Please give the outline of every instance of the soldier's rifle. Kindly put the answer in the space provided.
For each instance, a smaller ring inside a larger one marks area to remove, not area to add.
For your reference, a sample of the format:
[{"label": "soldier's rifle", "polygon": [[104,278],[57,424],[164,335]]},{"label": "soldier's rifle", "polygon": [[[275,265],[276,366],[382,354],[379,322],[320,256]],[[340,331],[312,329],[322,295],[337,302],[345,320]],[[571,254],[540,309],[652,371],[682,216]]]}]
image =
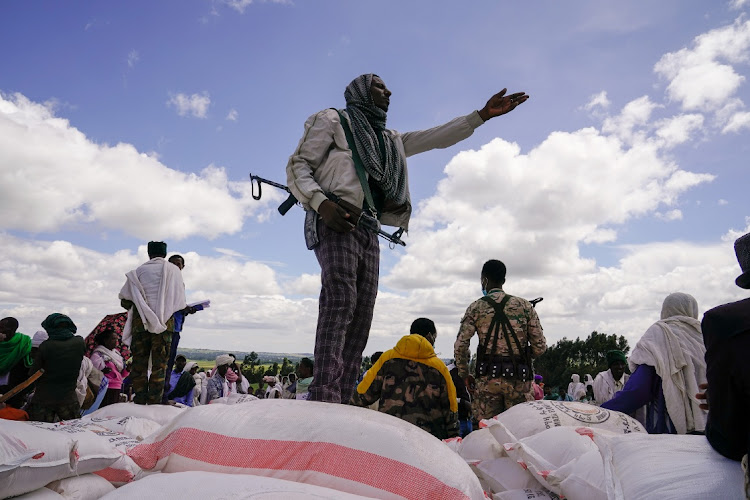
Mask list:
[{"label": "soldier's rifle", "polygon": [[[355,226],[359,226],[376,234],[393,244],[397,244],[403,246],[407,245],[401,238],[404,230],[400,228],[393,233],[389,233],[383,230],[380,223],[376,217],[365,211],[344,200],[332,193],[325,193],[326,197],[343,208],[351,217]],[[278,207],[278,211],[282,216],[286,214],[290,208],[299,202],[286,185],[274,182],[252,174],[249,174],[251,182],[251,194],[254,200],[260,200],[262,195],[262,184],[266,184],[279,189],[286,191],[289,195],[285,201]]]}]

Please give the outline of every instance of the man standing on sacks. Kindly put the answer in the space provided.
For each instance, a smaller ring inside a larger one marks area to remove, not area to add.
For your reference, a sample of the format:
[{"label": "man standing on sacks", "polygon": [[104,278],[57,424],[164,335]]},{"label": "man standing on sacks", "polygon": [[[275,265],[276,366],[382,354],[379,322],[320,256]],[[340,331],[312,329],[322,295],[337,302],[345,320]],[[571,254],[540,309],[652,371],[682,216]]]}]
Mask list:
[{"label": "man standing on sacks", "polygon": [[364,228],[350,224],[354,217],[328,197],[333,195],[377,217],[382,224],[407,230],[412,208],[409,195],[406,157],[433,149],[449,147],[471,136],[475,128],[491,118],[507,113],[529,98],[524,92],[507,95],[505,89],[492,97],[482,109],[428,130],[402,133],[385,128],[391,93],[381,78],[373,74],[364,74],[353,80],[345,90],[346,109],[342,110],[330,109],[316,113],[306,121],[304,135],[287,165],[287,185],[306,210],[305,237],[308,248],[314,250],[321,268],[322,285],[314,357],[314,377],[309,389],[309,399],[339,403],[349,401],[357,379],[363,351],[367,343],[378,286],[379,270],[379,247],[377,235]]},{"label": "man standing on sacks", "polygon": [[[180,269],[166,260],[167,250],[166,242],[148,242],[149,261],[126,274],[127,280],[119,295],[123,307],[128,310],[128,318],[123,333],[123,341],[130,344],[133,362],[130,375],[136,404],[161,404],[165,381],[166,366],[170,350],[172,335],[174,331],[174,313],[186,308],[185,288]],[[151,373],[148,377],[149,356],[151,360]]]},{"label": "man standing on sacks", "polygon": [[477,350],[476,391],[472,404],[473,418],[477,421],[491,418],[517,404],[534,400],[532,385],[533,376],[532,361],[546,351],[546,342],[540,322],[535,310],[529,301],[507,294],[502,288],[506,275],[506,267],[500,260],[489,260],[484,264],[481,274],[481,283],[484,296],[471,304],[462,319],[457,339],[454,345],[455,362],[460,376],[468,382],[469,376],[470,341],[474,334],[478,333],[479,343]]}]

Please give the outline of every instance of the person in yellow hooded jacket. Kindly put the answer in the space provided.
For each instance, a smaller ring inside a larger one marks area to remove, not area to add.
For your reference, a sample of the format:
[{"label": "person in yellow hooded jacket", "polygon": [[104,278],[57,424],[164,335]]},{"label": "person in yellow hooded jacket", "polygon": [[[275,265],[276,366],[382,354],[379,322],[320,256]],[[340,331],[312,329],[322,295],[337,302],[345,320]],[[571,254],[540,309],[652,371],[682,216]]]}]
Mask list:
[{"label": "person in yellow hooded jacket", "polygon": [[353,396],[351,403],[358,406],[369,406],[379,401],[378,411],[400,418],[419,427],[440,439],[455,437],[459,435],[458,409],[456,390],[449,371],[444,362],[437,357],[433,347],[436,337],[436,329],[433,321],[426,318],[420,318],[411,323],[410,334],[400,339],[394,348],[383,353],[376,363],[368,370]]}]

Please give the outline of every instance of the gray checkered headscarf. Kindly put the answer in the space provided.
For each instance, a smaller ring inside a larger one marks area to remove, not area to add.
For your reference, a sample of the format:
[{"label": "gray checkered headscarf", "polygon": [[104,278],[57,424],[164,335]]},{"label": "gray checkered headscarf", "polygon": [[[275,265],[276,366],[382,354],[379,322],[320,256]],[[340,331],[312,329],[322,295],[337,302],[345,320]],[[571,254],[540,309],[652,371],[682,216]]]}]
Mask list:
[{"label": "gray checkered headscarf", "polygon": [[[355,145],[360,156],[365,170],[376,182],[383,191],[387,199],[391,200],[400,205],[406,202],[407,195],[405,158],[401,155],[390,134],[384,133],[386,124],[387,113],[374,105],[370,90],[374,74],[365,74],[354,79],[347,87],[344,94],[347,106],[346,110],[351,122]],[[384,148],[380,148],[378,135],[382,139]]]}]

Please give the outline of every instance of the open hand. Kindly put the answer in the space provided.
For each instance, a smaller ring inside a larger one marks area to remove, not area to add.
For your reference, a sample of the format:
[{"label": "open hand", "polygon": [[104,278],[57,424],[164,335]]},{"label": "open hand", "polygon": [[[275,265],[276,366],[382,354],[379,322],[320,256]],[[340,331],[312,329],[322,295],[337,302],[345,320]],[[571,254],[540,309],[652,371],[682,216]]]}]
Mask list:
[{"label": "open hand", "polygon": [[319,205],[318,212],[326,225],[333,230],[337,232],[344,233],[352,231],[355,227],[350,221],[351,215],[339,205],[329,200],[325,200]]},{"label": "open hand", "polygon": [[519,92],[509,95],[505,95],[508,89],[504,88],[504,89],[490,98],[483,109],[479,111],[480,116],[485,122],[491,118],[505,114],[511,111],[521,104],[526,101],[529,97],[525,92]]}]

